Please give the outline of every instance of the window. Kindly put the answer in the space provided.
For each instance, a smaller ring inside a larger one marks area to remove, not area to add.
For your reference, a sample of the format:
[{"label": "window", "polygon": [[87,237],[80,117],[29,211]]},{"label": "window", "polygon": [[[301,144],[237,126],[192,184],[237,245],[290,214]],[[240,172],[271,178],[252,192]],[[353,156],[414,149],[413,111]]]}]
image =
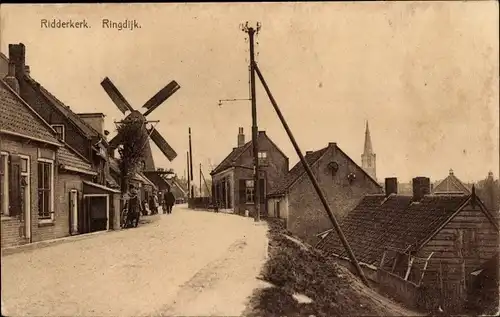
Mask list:
[{"label": "window", "polygon": [[0,211],[1,215],[9,215],[8,186],[8,153],[1,153],[0,156]]},{"label": "window", "polygon": [[38,161],[38,205],[39,219],[44,219],[49,220],[53,218],[52,206],[53,190],[53,167],[52,162],[44,161]]},{"label": "window", "polygon": [[249,204],[253,204],[254,202],[255,191],[254,186],[254,181],[252,180],[245,180],[245,189],[246,203]]},{"label": "window", "polygon": [[58,139],[61,140],[65,140],[65,134],[64,125],[60,124],[55,124],[51,127],[56,131]]},{"label": "window", "polygon": [[261,151],[257,153],[259,154],[258,155],[259,165],[264,166],[268,165],[268,161],[267,152],[265,151]]},{"label": "window", "polygon": [[21,173],[27,173],[28,171],[28,159],[26,158],[21,158]]}]

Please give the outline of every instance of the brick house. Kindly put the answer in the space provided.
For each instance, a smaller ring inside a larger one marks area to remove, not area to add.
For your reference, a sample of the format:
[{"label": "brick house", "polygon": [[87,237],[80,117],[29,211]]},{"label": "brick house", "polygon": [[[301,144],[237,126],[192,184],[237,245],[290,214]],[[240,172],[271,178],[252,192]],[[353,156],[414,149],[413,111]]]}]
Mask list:
[{"label": "brick house", "polygon": [[[96,173],[84,185],[82,195],[83,200],[80,212],[81,224],[79,233],[85,233],[97,230],[114,229],[119,222],[120,195],[116,181],[109,175],[108,146],[103,127],[103,114],[77,114],[30,76],[30,70],[26,63],[26,47],[22,44],[9,44],[9,56],[8,61],[14,65],[15,77],[19,85],[20,96],[35,111],[57,132],[58,138],[62,140],[89,162]],[[5,63],[6,58],[1,58],[0,62]]]},{"label": "brick house", "polygon": [[[329,143],[327,147],[317,151],[307,151],[305,158],[312,170],[332,210],[338,218],[344,217],[348,211],[355,207],[366,194],[382,193],[382,187],[363,169],[359,166],[344,152],[334,143]],[[331,223],[300,160],[272,189],[268,195],[268,208],[270,216],[285,219],[287,229],[310,244],[318,243],[317,233],[332,228]]]},{"label": "brick house", "polygon": [[[386,195],[367,195],[341,222],[342,229],[357,259],[364,268],[366,275],[378,284],[385,291],[409,305],[426,310],[434,310],[440,307],[446,312],[459,312],[465,303],[469,287],[475,284],[476,277],[472,274],[498,252],[499,231],[498,224],[475,193],[474,186],[470,194],[430,195],[430,180],[425,177],[413,178],[413,196],[397,195],[397,178],[386,179]],[[331,231],[318,243],[317,248],[342,260],[347,260],[347,255],[335,231]]]},{"label": "brick house", "polygon": [[[57,140],[57,132],[26,103],[18,94],[18,85],[14,76],[6,76],[5,80],[0,80],[0,179],[1,241],[2,248],[62,237],[77,233],[79,229],[79,220],[80,198],[84,180],[90,180],[96,173],[89,162],[61,140]],[[12,66],[10,74],[14,71]]]},{"label": "brick house", "polygon": [[[239,127],[238,144],[220,164],[210,173],[212,177],[212,189],[213,201],[217,202],[220,208],[229,212],[242,213],[247,209],[251,214],[255,212],[254,204],[253,169],[253,143],[250,141],[245,143],[245,136],[243,133],[243,128]],[[286,156],[266,134],[265,131],[259,131],[258,136],[259,154],[259,169],[261,205],[260,210],[262,215],[266,214],[267,205],[265,198],[269,188],[272,188],[288,171],[289,164]]]}]

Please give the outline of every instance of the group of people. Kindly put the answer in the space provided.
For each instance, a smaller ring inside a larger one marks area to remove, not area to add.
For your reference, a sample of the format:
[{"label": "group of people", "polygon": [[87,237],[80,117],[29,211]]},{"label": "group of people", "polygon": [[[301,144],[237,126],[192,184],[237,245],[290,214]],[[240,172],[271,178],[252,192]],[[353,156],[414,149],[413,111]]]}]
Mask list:
[{"label": "group of people", "polygon": [[137,189],[132,184],[129,187],[128,197],[123,215],[122,224],[123,227],[137,227],[139,222],[140,215],[148,216],[148,206],[151,212],[151,215],[158,214],[158,209],[161,204],[163,213],[164,214],[171,214],[176,200],[169,188],[162,196],[160,202],[156,192],[151,195],[148,202],[142,201],[139,197]]},{"label": "group of people", "polygon": [[[160,205],[162,208],[163,214],[170,214],[172,213],[173,205],[174,205],[176,200],[174,195],[173,194],[170,190],[171,189],[167,189],[167,190],[164,194],[159,196],[155,191],[149,198],[149,202],[148,205],[152,215],[157,214],[158,214],[158,210]],[[147,209],[146,211],[145,210],[147,216]]]}]

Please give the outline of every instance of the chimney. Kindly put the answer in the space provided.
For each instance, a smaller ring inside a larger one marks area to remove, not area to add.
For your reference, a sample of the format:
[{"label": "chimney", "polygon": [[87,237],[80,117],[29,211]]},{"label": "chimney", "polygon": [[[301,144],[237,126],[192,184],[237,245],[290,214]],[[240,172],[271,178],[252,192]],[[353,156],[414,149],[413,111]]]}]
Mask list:
[{"label": "chimney", "polygon": [[243,127],[239,127],[239,131],[237,139],[237,143],[238,147],[242,147],[245,143],[245,136],[243,131]]},{"label": "chimney", "polygon": [[19,43],[21,44],[9,44],[9,60],[14,63],[15,67],[15,73],[17,79],[22,78],[25,72],[25,47],[23,43]]},{"label": "chimney", "polygon": [[389,178],[385,178],[385,193],[386,197],[387,197],[392,194],[397,194],[398,190],[398,185],[397,178],[393,177]]},{"label": "chimney", "polygon": [[413,181],[413,201],[419,201],[423,199],[425,195],[429,195],[430,193],[430,179],[427,177],[414,177],[412,183]]},{"label": "chimney", "polygon": [[105,115],[102,113],[79,113],[78,115],[82,120],[93,128],[97,131],[102,135],[104,136],[105,135],[104,130],[104,119]]},{"label": "chimney", "polygon": [[306,156],[311,154],[314,152],[312,151],[306,151]]},{"label": "chimney", "polygon": [[15,65],[11,60],[9,63],[8,74],[4,77],[4,81],[18,94],[20,93],[20,90],[19,83],[15,75]]}]

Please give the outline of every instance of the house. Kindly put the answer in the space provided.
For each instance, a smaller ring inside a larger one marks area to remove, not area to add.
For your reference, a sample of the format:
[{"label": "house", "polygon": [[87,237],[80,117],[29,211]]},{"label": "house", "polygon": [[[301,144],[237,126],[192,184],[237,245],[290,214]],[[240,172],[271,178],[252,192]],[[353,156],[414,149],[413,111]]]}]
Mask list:
[{"label": "house", "polygon": [[449,175],[444,179],[435,185],[431,193],[436,195],[441,194],[463,194],[467,195],[471,193],[470,189],[463,183],[454,175],[454,172],[451,168],[449,171]]},{"label": "house", "polygon": [[[247,210],[252,214],[255,212],[254,201],[255,194],[254,187],[253,148],[253,141],[245,142],[245,136],[243,132],[243,128],[240,127],[237,139],[237,145],[211,173],[212,179],[212,191],[213,201],[217,203],[220,209],[230,212],[243,213]],[[265,131],[258,131],[258,145],[260,192],[261,202],[260,211],[261,215],[265,215],[267,206],[265,197],[269,189],[276,185],[280,180],[288,171],[288,158],[268,136]]]},{"label": "house", "polygon": [[80,212],[84,182],[90,180],[97,174],[87,160],[57,137],[57,132],[26,103],[19,95],[19,86],[14,76],[14,67],[12,63],[10,71],[4,80],[0,80],[0,203],[1,221],[1,244],[2,248],[68,236],[80,232],[82,220]]},{"label": "house", "polygon": [[[476,194],[473,186],[471,194],[430,195],[430,179],[425,177],[413,178],[413,196],[397,195],[397,178],[386,179],[385,195],[366,195],[362,200],[341,222],[341,228],[356,258],[364,268],[366,274],[382,287],[387,289],[391,296],[402,298],[407,304],[424,309],[436,309],[440,306],[446,313],[462,309],[467,292],[471,284],[471,274],[493,257],[498,250],[499,227]],[[317,248],[343,261],[347,260],[347,254],[335,231],[331,231],[317,244]]]},{"label": "house", "polygon": [[[119,187],[109,173],[108,152],[108,146],[102,125],[95,130],[86,120],[93,116],[79,116],[38,82],[30,76],[30,68],[26,64],[26,49],[24,44],[9,44],[9,56],[8,61],[13,64],[15,74],[19,87],[19,94],[24,101],[57,132],[58,139],[62,140],[72,149],[89,162],[96,173],[91,179],[84,184],[82,196],[84,200],[83,207],[80,212],[82,216],[82,223],[87,225],[81,227],[79,233],[85,233],[99,230],[116,228],[119,223],[119,203],[120,195],[117,189]],[[98,118],[102,114],[97,114],[97,120],[91,119],[92,123],[104,122]],[[5,58],[1,58],[0,63],[5,63]],[[93,228],[92,224],[98,226]]]},{"label": "house", "polygon": [[[302,163],[299,161],[271,190],[268,195],[268,204],[269,216],[276,217],[284,219],[287,229],[308,243],[315,244],[317,240],[316,234],[321,231],[330,229],[332,225]],[[319,150],[306,152],[305,159],[312,170],[332,210],[338,218],[342,218],[350,210],[368,193],[382,193],[382,187],[363,169],[359,166],[344,152],[334,143],[329,143],[326,147]]]}]

